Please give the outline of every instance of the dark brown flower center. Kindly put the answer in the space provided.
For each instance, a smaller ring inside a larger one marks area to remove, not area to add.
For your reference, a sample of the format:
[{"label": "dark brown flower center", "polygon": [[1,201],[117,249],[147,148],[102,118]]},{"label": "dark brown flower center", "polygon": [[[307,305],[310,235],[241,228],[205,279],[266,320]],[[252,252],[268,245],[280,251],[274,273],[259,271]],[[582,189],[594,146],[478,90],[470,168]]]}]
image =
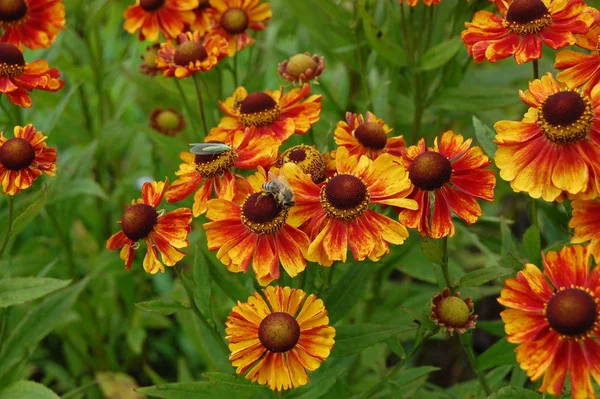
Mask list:
[{"label": "dark brown flower center", "polygon": [[324,190],[327,201],[334,207],[340,210],[352,209],[360,205],[366,198],[368,193],[367,188],[363,182],[358,178],[352,175],[342,174],[338,174],[329,180],[325,186]]},{"label": "dark brown flower center", "polygon": [[586,105],[583,99],[577,92],[571,91],[562,91],[552,95],[547,98],[542,107],[542,110],[544,118],[549,124],[556,126],[565,126],[577,121],[582,116],[586,109]]},{"label": "dark brown flower center", "polygon": [[376,150],[380,150],[384,148],[387,142],[387,136],[382,126],[375,122],[367,122],[362,124],[354,131],[354,135],[359,142],[365,146]]},{"label": "dark brown flower center", "polygon": [[462,299],[455,296],[449,296],[441,301],[437,307],[436,312],[440,320],[445,324],[452,327],[459,328],[464,326],[468,322],[470,314],[470,310],[467,304]]},{"label": "dark brown flower center", "polygon": [[578,288],[568,288],[554,294],[547,305],[546,314],[549,324],[554,330],[563,335],[572,336],[576,336],[588,332],[596,321],[598,314],[596,304],[594,298],[587,292]]},{"label": "dark brown flower center", "polygon": [[240,112],[244,114],[253,114],[273,110],[277,105],[276,101],[272,97],[267,94],[263,92],[255,92],[247,95],[241,103],[240,108]]},{"label": "dark brown flower center", "polygon": [[13,22],[19,20],[25,16],[27,12],[27,3],[23,0],[2,0],[0,3],[0,20],[4,22]]},{"label": "dark brown flower center", "polygon": [[224,30],[230,34],[238,34],[244,32],[248,28],[250,20],[248,15],[244,9],[240,8],[229,8],[222,16],[221,21],[221,25]]},{"label": "dark brown flower center", "polygon": [[270,351],[280,353],[285,352],[294,348],[298,342],[300,337],[300,326],[294,317],[287,313],[283,312],[273,312],[263,319],[260,324],[258,333],[260,342]]},{"label": "dark brown flower center", "polygon": [[162,7],[165,2],[165,0],[140,0],[140,4],[141,8],[149,12],[157,10]]},{"label": "dark brown flower center", "polygon": [[23,54],[17,47],[12,44],[8,43],[0,43],[0,65],[4,68],[11,67],[16,68],[20,68],[25,66],[25,62]]},{"label": "dark brown flower center", "polygon": [[412,183],[417,187],[423,190],[430,191],[440,188],[445,184],[449,182],[452,174],[452,169],[450,161],[440,153],[432,151],[427,151],[415,157],[409,168],[409,177]]},{"label": "dark brown flower center", "polygon": [[509,7],[506,16],[507,21],[520,24],[526,24],[545,17],[549,12],[547,8],[541,0],[514,0]]},{"label": "dark brown flower center", "polygon": [[202,44],[194,41],[185,41],[178,46],[175,52],[174,59],[175,65],[186,66],[197,61],[202,61],[206,59],[208,55]]},{"label": "dark brown flower center", "polygon": [[243,214],[250,222],[262,224],[270,222],[279,216],[283,209],[283,208],[275,198],[274,196],[263,192],[255,193],[249,196],[245,202],[242,209]]},{"label": "dark brown flower center", "polygon": [[158,218],[158,213],[152,206],[145,204],[136,204],[127,208],[127,209],[123,215],[121,222],[121,226],[124,233],[127,237],[133,241],[137,241],[146,238],[150,233],[157,222]]},{"label": "dark brown flower center", "polygon": [[33,162],[35,158],[35,152],[34,148],[30,142],[21,138],[13,138],[5,142],[0,148],[0,162],[6,169],[13,170],[20,170],[29,167]]},{"label": "dark brown flower center", "polygon": [[305,148],[295,148],[287,154],[287,156],[291,161],[296,162],[294,163],[300,162],[305,160],[307,155],[304,149]]}]

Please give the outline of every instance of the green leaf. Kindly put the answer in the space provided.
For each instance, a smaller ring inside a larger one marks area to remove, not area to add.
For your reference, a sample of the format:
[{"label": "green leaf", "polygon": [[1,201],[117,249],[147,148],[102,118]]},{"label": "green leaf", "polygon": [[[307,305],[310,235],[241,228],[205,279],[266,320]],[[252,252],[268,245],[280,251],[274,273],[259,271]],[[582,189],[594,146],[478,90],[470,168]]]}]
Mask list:
[{"label": "green leaf", "polygon": [[36,382],[30,381],[19,381],[5,388],[0,391],[0,399],[61,399],[58,395],[51,390]]},{"label": "green leaf", "polygon": [[80,178],[82,179],[73,180],[71,186],[69,190],[64,190],[58,191],[54,197],[52,198],[52,202],[57,202],[59,201],[76,197],[80,195],[98,197],[98,198],[108,200],[108,197],[105,192],[99,184],[95,181],[91,179],[87,178]]},{"label": "green leaf", "polygon": [[400,341],[400,340],[395,337],[390,337],[385,340],[385,342],[389,349],[401,359],[405,359],[406,355],[405,351]]},{"label": "green leaf", "polygon": [[486,320],[477,320],[477,329],[479,329],[489,333],[498,337],[504,337],[505,333],[504,324],[502,320],[492,320],[494,321]]},{"label": "green leaf", "polygon": [[36,192],[36,200],[25,209],[14,219],[12,232],[11,235],[14,238],[24,230],[30,222],[32,222],[45,206],[46,204],[48,194],[48,190],[45,186],[44,190],[43,188],[38,195]]},{"label": "green leaf", "polygon": [[131,349],[136,355],[141,355],[143,346],[145,340],[147,336],[146,329],[139,327],[131,327],[127,329],[126,340],[128,344]]},{"label": "green leaf", "polygon": [[432,262],[439,265],[442,263],[443,258],[443,254],[441,248],[434,242],[425,240],[421,242],[421,249],[425,257]]},{"label": "green leaf", "polygon": [[500,365],[512,365],[516,363],[516,355],[514,351],[517,345],[509,343],[505,338],[503,338],[489,348],[482,354],[478,358],[478,368],[482,370],[488,369]]},{"label": "green leaf", "polygon": [[263,386],[251,382],[242,376],[234,374],[230,374],[215,372],[208,372],[203,374],[203,375],[208,381],[214,385],[218,385],[236,391],[243,391],[250,390],[253,396],[258,394],[267,395],[270,393],[269,389]]},{"label": "green leaf", "polygon": [[380,56],[384,59],[397,67],[402,67],[407,65],[407,56],[403,48],[392,41],[388,40],[380,29],[371,15],[366,11],[366,0],[359,0],[358,4],[359,14],[366,37],[370,47]]},{"label": "green leaf", "polygon": [[216,398],[223,399],[229,399],[252,398],[259,394],[269,394],[265,387],[257,384],[241,384],[237,385],[202,381],[197,382],[189,382],[162,384],[149,387],[138,388],[137,392],[150,396],[167,399],[199,399],[203,398],[212,399]]},{"label": "green leaf", "polygon": [[57,292],[47,297],[44,301],[30,309],[21,320],[19,324],[15,327],[2,347],[0,354],[0,378],[7,372],[17,363],[60,323],[65,314],[71,309],[80,293],[89,281],[89,277],[73,285]]},{"label": "green leaf", "polygon": [[473,287],[476,286],[480,286],[490,281],[512,274],[515,271],[512,269],[500,267],[488,267],[486,268],[480,269],[472,271],[462,277],[459,283],[461,287],[469,286]]},{"label": "green leaf", "polygon": [[415,329],[405,326],[392,326],[369,324],[362,324],[358,325],[342,325],[336,328],[335,345],[331,355],[340,357],[357,353],[366,348],[379,343],[404,332],[410,331]]},{"label": "green leaf", "polygon": [[418,69],[425,71],[434,70],[448,63],[462,47],[462,39],[458,36],[440,43],[430,49],[425,53]]},{"label": "green leaf", "polygon": [[0,308],[6,307],[27,302],[34,300],[67,286],[72,280],[63,280],[51,278],[20,277],[8,278],[0,280]]},{"label": "green leaf", "polygon": [[310,376],[310,380],[308,384],[302,387],[290,391],[283,397],[287,399],[311,399],[320,398],[327,393],[336,382],[339,376],[344,372],[344,368],[330,368],[330,369],[321,371],[321,370]]},{"label": "green leaf", "polygon": [[439,370],[439,367],[427,366],[423,366],[421,367],[417,367],[406,369],[404,369],[399,372],[390,380],[396,387],[400,387],[408,384],[422,377],[427,375],[432,372]]},{"label": "green leaf", "polygon": [[516,263],[515,260],[519,257],[519,253],[516,247],[512,233],[505,218],[501,217],[500,222],[500,227],[502,244],[501,249],[501,257],[505,266],[512,266],[516,270],[520,270],[521,266],[518,261]]},{"label": "green leaf", "polygon": [[166,300],[152,300],[150,301],[139,302],[134,305],[139,309],[146,312],[156,313],[164,315],[170,315],[182,310],[190,310],[189,306],[187,306],[179,302],[172,301]]},{"label": "green leaf", "polygon": [[498,391],[488,396],[488,399],[541,399],[544,397],[538,393],[534,391],[519,387],[512,386],[508,386],[502,388]]},{"label": "green leaf", "polygon": [[519,104],[520,100],[514,89],[501,88],[495,87],[459,87],[457,88],[448,88],[437,98],[436,105],[440,108],[445,110],[469,113],[480,112],[484,110],[495,110],[498,108],[513,106]]},{"label": "green leaf", "polygon": [[326,307],[329,314],[330,323],[334,323],[340,319],[359,302],[368,284],[370,276],[375,272],[376,267],[369,264],[353,263],[342,277],[333,287],[328,294],[326,303]]},{"label": "green leaf", "polygon": [[495,133],[491,128],[481,122],[477,117],[473,116],[472,120],[476,136],[480,146],[489,157],[493,158],[495,153],[497,149],[497,145],[494,143]]},{"label": "green leaf", "polygon": [[215,262],[208,262],[210,269],[210,273],[213,280],[225,293],[234,303],[241,301],[245,302],[251,294],[245,287],[235,280],[236,276],[232,275],[226,269],[224,265],[215,265]]},{"label": "green leaf", "polygon": [[211,281],[210,268],[208,264],[208,261],[200,248],[199,244],[196,244],[194,257],[193,270],[193,278],[195,286],[193,291],[195,300],[201,312],[209,318],[212,318],[211,295],[212,297],[211,286]]},{"label": "green leaf", "polygon": [[525,232],[523,236],[523,244],[526,256],[530,263],[532,263],[540,267],[542,262],[541,254],[542,248],[541,250],[540,232],[537,227],[532,225]]}]

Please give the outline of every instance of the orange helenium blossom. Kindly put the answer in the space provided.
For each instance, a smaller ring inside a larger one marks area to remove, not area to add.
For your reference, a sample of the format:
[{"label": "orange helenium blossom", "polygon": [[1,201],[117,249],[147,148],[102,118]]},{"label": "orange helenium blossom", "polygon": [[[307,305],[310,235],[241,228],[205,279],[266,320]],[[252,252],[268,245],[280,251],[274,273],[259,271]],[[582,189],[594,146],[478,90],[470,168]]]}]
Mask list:
[{"label": "orange helenium blossom", "polygon": [[244,131],[250,136],[260,138],[267,136],[275,137],[281,143],[294,134],[305,134],[318,119],[322,108],[321,101],[323,96],[319,95],[309,96],[311,89],[309,84],[305,84],[300,88],[295,88],[284,94],[282,90],[248,93],[244,87],[238,87],[233,95],[224,102],[219,102],[220,109],[228,116],[223,117],[218,126],[212,129],[207,139],[211,140],[226,141],[237,132]]},{"label": "orange helenium blossom", "polygon": [[[438,5],[439,4],[441,0],[423,0],[423,4],[427,6],[436,5]],[[406,0],[406,4],[411,7],[415,7],[419,2],[419,0]],[[398,3],[401,4],[405,2],[405,0],[398,0]]]},{"label": "orange helenium blossom", "polygon": [[346,121],[338,121],[334,134],[334,139],[337,145],[346,147],[351,155],[365,155],[373,160],[383,153],[388,153],[394,156],[397,161],[402,162],[401,150],[405,147],[405,142],[402,135],[394,137],[388,137],[392,131],[390,127],[372,113],[367,111],[366,118],[359,114],[346,112]]},{"label": "orange helenium blossom", "polygon": [[[212,32],[214,26],[218,21],[216,20],[217,10],[213,7],[210,6],[209,0],[200,0],[199,5],[196,9],[193,10],[195,15],[195,20],[190,26],[189,31],[198,31],[201,36]],[[229,48],[229,45],[226,47]]]},{"label": "orange helenium blossom", "polygon": [[159,38],[159,32],[168,40],[177,37],[184,29],[187,23],[188,26],[195,21],[195,15],[193,11],[199,4],[199,0],[136,0],[136,4],[130,6],[125,10],[124,15],[125,20],[124,29],[128,32],[132,34],[139,31],[139,39],[144,40],[157,41]]},{"label": "orange helenium blossom", "polygon": [[188,77],[198,72],[207,72],[216,66],[218,62],[227,56],[227,42],[222,37],[214,35],[206,35],[203,39],[198,31],[182,33],[178,37],[178,43],[176,47],[170,42],[163,43],[158,53],[157,62],[157,68],[162,71],[164,76],[170,77],[174,76],[179,79]]},{"label": "orange helenium blossom", "polygon": [[0,39],[0,41],[10,43],[20,48],[24,46],[34,49],[50,47],[55,40],[57,36],[64,27],[65,23],[65,7],[62,0],[13,0],[0,2],[0,29],[4,29],[4,33]]},{"label": "orange helenium blossom", "polygon": [[571,238],[571,242],[575,244],[590,242],[588,249],[594,257],[597,263],[600,262],[600,200],[576,200],[571,203],[572,207],[572,217],[569,223],[569,227],[573,228],[574,232]]},{"label": "orange helenium blossom", "polygon": [[265,29],[264,23],[271,18],[272,12],[269,3],[260,3],[260,0],[210,0],[210,4],[216,11],[214,18],[216,23],[213,27],[213,32],[226,38],[229,44],[229,55],[232,56],[238,51],[254,43],[254,39],[248,34],[248,29],[257,31],[261,31]]},{"label": "orange helenium blossom", "polygon": [[462,32],[462,39],[465,44],[469,54],[477,62],[481,62],[485,59],[492,63],[513,55],[518,64],[541,58],[543,43],[555,50],[576,43],[576,34],[586,34],[594,20],[589,7],[581,0],[497,0],[496,4],[504,2],[504,7],[497,7],[500,16],[488,11],[479,11],[474,14],[473,21],[465,24],[467,29]]},{"label": "orange helenium blossom", "polygon": [[419,205],[417,210],[404,209],[400,211],[399,219],[405,226],[417,229],[421,235],[433,238],[440,238],[448,235],[453,236],[455,231],[452,219],[452,212],[469,224],[474,224],[483,213],[476,199],[490,201],[494,199],[495,176],[493,170],[485,169],[492,163],[479,146],[471,147],[472,139],[464,140],[462,135],[447,130],[439,141],[435,139],[433,148],[427,148],[422,138],[416,146],[407,147],[404,151],[404,161],[414,188],[409,197],[417,201]]},{"label": "orange helenium blossom", "polygon": [[600,48],[598,38],[600,34],[600,25],[590,30],[589,34],[582,37],[576,44],[580,47],[590,51],[589,55],[571,50],[563,50],[556,55],[554,67],[562,71],[555,76],[557,80],[564,83],[571,88],[577,88],[582,87],[585,94],[590,95],[592,90],[600,81]]},{"label": "orange helenium blossom", "polygon": [[268,167],[276,162],[278,154],[278,142],[269,137],[258,140],[249,140],[248,136],[238,133],[233,142],[226,142],[233,149],[217,154],[194,154],[183,151],[180,155],[183,162],[176,174],[178,178],[170,187],[166,195],[167,202],[179,202],[195,192],[193,210],[195,218],[206,212],[208,202],[214,194],[219,198],[235,201],[244,199],[251,191],[244,179],[234,173],[232,168],[245,169],[254,169],[258,166]]},{"label": "orange helenium blossom", "polygon": [[230,359],[238,374],[242,374],[249,370],[245,378],[266,385],[274,392],[302,386],[308,383],[307,371],[315,371],[327,359],[334,344],[335,329],[329,325],[328,313],[322,300],[317,298],[314,294],[308,295],[302,290],[288,287],[276,287],[270,286],[260,292],[255,292],[245,303],[239,302],[233,308],[226,322],[226,336],[231,352]]},{"label": "orange helenium blossom", "polygon": [[374,210],[369,209],[369,205],[386,205],[416,210],[418,205],[414,200],[406,198],[413,188],[403,165],[396,163],[391,155],[383,154],[374,161],[365,156],[350,156],[346,147],[340,147],[336,154],[336,174],[318,185],[294,163],[285,163],[282,170],[294,192],[296,205],[290,209],[290,223],[303,229],[310,237],[311,243],[307,253],[307,259],[319,263],[324,266],[331,266],[334,261],[346,262],[348,247],[356,260],[360,261],[366,258],[376,261],[389,251],[389,244],[402,244],[408,236],[408,231],[403,225]]},{"label": "orange helenium blossom", "polygon": [[529,264],[515,277],[506,280],[498,302],[507,307],[501,314],[505,327],[508,342],[520,345],[515,349],[517,361],[533,382],[543,377],[539,391],[558,396],[562,394],[565,378],[568,372],[570,379],[571,397],[575,399],[596,398],[592,385],[590,375],[600,383],[600,344],[597,340],[600,336],[600,268],[596,267],[590,272],[590,254],[587,248],[580,246],[563,247],[558,251],[549,251],[543,258],[544,267],[543,272],[535,265]]},{"label": "orange helenium blossom", "polygon": [[[189,243],[187,237],[191,229],[192,211],[186,208],[179,208],[167,213],[157,210],[167,189],[168,181],[163,182],[146,182],[142,187],[142,198],[132,202],[132,206],[127,206],[120,222],[122,230],[110,237],[106,244],[106,248],[110,250],[121,249],[120,256],[125,262],[126,271],[130,269],[140,240],[146,241],[147,250],[143,262],[144,269],[147,273],[154,274],[165,270],[164,265],[173,266],[186,255],[178,249],[187,247]],[[162,258],[162,263],[158,257],[158,252]]]},{"label": "orange helenium blossom", "polygon": [[4,193],[10,195],[14,195],[24,189],[28,188],[43,173],[53,177],[55,174],[57,157],[55,148],[47,147],[46,142],[47,137],[35,129],[31,123],[24,127],[16,126],[14,129],[14,138],[10,139],[6,138],[3,133],[0,133],[0,181]]},{"label": "orange helenium blossom", "polygon": [[58,79],[60,75],[59,71],[54,68],[49,68],[48,63],[44,60],[38,60],[31,63],[26,63],[24,59],[23,54],[17,47],[12,44],[6,43],[0,43],[0,93],[4,93],[13,104],[19,106],[28,108],[32,106],[32,100],[28,93],[34,89],[55,92],[61,90],[64,86],[64,82]]},{"label": "orange helenium blossom", "polygon": [[304,270],[306,266],[305,255],[310,241],[305,233],[290,225],[288,221],[289,206],[283,204],[273,195],[263,192],[263,185],[267,180],[266,172],[262,167],[258,167],[257,173],[247,178],[253,192],[239,203],[224,199],[215,199],[208,202],[207,218],[212,222],[204,224],[209,250],[217,250],[217,257],[232,272],[246,272],[251,262],[257,280],[263,286],[280,277],[280,264],[290,276],[294,277]]},{"label": "orange helenium blossom", "polygon": [[498,149],[495,155],[495,161],[504,180],[509,181],[515,192],[525,191],[533,198],[542,198],[547,201],[561,201],[565,194],[583,199],[590,199],[596,196],[600,189],[600,169],[597,164],[600,154],[600,126],[595,122],[600,116],[600,85],[593,90],[590,97],[573,89],[568,89],[557,82],[549,74],[529,83],[529,90],[520,93],[521,98],[530,108],[521,121],[499,121],[494,126],[497,132],[496,141]]}]

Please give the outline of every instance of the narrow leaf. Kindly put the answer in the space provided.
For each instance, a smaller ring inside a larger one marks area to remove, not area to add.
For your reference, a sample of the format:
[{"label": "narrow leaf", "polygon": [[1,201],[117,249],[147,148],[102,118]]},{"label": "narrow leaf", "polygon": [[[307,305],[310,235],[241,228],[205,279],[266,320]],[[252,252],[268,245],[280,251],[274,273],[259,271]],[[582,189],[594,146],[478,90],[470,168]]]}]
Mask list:
[{"label": "narrow leaf", "polygon": [[402,370],[395,375],[391,381],[396,387],[400,387],[404,385],[408,384],[422,377],[427,375],[432,372],[439,370],[439,368],[431,366],[423,366],[421,367],[416,367]]},{"label": "narrow leaf", "polygon": [[58,395],[51,390],[36,382],[30,381],[19,381],[1,390],[0,391],[0,399],[61,399]]},{"label": "narrow leaf", "polygon": [[332,355],[341,357],[356,353],[366,348],[384,341],[401,333],[413,330],[414,329],[406,326],[392,326],[369,324],[363,324],[359,325],[343,325],[336,328],[336,333],[335,344]]},{"label": "narrow leaf", "polygon": [[494,139],[495,135],[494,131],[486,125],[481,122],[477,117],[473,116],[472,120],[478,142],[484,151],[489,157],[493,157],[497,149],[497,145],[494,143]]},{"label": "narrow leaf", "polygon": [[517,345],[509,343],[505,338],[503,338],[489,348],[482,354],[478,358],[478,368],[482,370],[488,369],[500,365],[512,365],[516,363],[516,355],[514,351]]},{"label": "narrow leaf", "polygon": [[439,246],[432,241],[427,241],[425,240],[421,242],[421,249],[425,257],[432,262],[436,264],[442,264],[443,255],[442,251]]},{"label": "narrow leaf", "polygon": [[325,398],[324,395],[330,390],[344,370],[343,368],[332,368],[330,369],[316,372],[315,374],[310,376],[310,382],[305,386],[292,390],[287,394],[285,396],[286,399],[304,399]]},{"label": "narrow leaf", "polygon": [[354,263],[350,267],[338,282],[332,288],[327,297],[326,307],[329,314],[330,322],[333,323],[342,318],[349,310],[353,308],[360,299],[369,282],[369,278],[375,271],[375,267],[358,263]]},{"label": "narrow leaf", "polygon": [[429,49],[424,55],[419,68],[420,70],[425,71],[433,70],[439,68],[449,62],[462,47],[462,39],[458,36],[445,41]]},{"label": "narrow leaf", "polygon": [[156,313],[164,315],[170,315],[182,310],[188,310],[190,307],[178,302],[166,300],[152,300],[136,303],[135,306],[139,309],[146,312]]},{"label": "narrow leaf", "polygon": [[472,271],[462,277],[459,284],[463,287],[469,286],[473,287],[482,285],[490,281],[512,274],[515,271],[512,269],[500,267],[489,267],[485,268]]},{"label": "narrow leaf", "polygon": [[251,398],[261,393],[265,393],[263,386],[257,384],[241,386],[237,388],[230,384],[223,384],[203,381],[197,382],[188,382],[163,384],[149,387],[139,388],[137,392],[150,396],[167,399],[203,399],[201,398],[212,399],[216,398],[223,399],[236,399]]},{"label": "narrow leaf", "polygon": [[538,393],[534,391],[519,387],[513,386],[508,386],[502,388],[498,391],[490,395],[487,399],[541,399],[544,397]]},{"label": "narrow leaf", "polygon": [[0,281],[0,308],[2,308],[27,302],[37,299],[66,286],[72,281],[49,278],[21,277],[15,278],[7,278]]},{"label": "narrow leaf", "polygon": [[541,266],[542,259],[541,258],[541,250],[540,232],[537,227],[532,225],[525,232],[523,236],[523,242],[525,253],[529,262],[539,266]]}]

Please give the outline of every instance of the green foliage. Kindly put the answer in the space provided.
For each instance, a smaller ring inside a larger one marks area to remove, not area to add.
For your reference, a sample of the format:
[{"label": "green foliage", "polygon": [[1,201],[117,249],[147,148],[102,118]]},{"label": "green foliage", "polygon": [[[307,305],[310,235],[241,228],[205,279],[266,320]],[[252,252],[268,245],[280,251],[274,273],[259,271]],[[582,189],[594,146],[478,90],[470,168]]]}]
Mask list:
[{"label": "green foliage", "polygon": [[18,277],[14,278],[7,278],[0,281],[0,308],[25,303],[39,298],[64,287],[70,283],[70,280],[62,280],[50,278],[43,278],[27,277],[21,278]]},{"label": "green foliage", "polygon": [[49,389],[38,383],[30,381],[20,381],[0,390],[0,399],[59,399],[59,396]]}]

